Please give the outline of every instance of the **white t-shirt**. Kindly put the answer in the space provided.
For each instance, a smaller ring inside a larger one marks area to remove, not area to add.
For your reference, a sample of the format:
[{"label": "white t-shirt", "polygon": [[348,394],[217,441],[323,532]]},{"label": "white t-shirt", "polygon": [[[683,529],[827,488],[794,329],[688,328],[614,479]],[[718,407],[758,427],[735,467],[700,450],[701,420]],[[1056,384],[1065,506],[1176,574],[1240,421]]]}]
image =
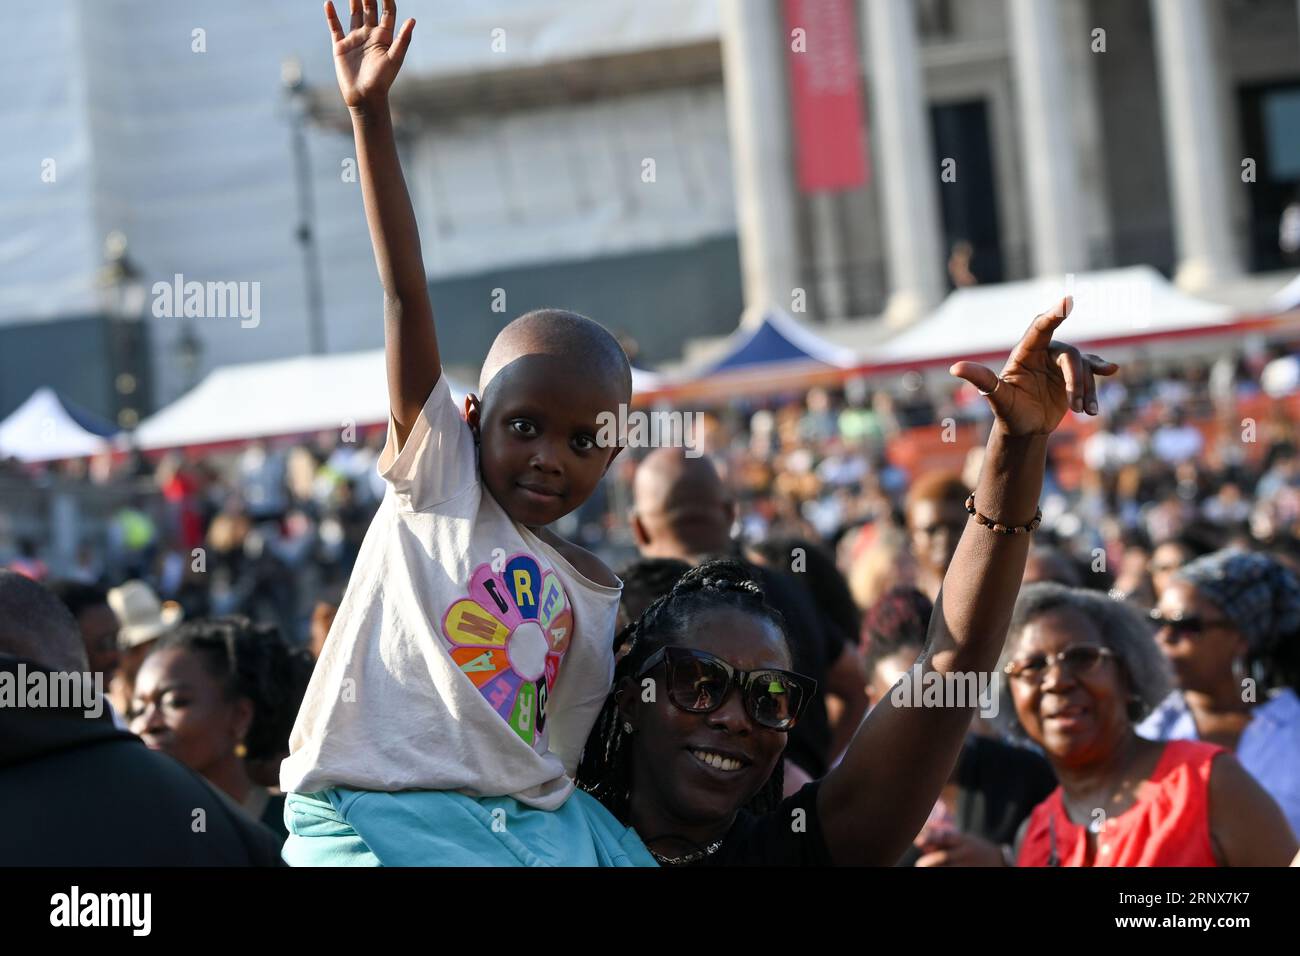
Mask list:
[{"label": "white t-shirt", "polygon": [[481,483],[473,434],[458,412],[445,375],[440,378],[399,454],[392,420],[377,467],[389,487],[367,533],[290,738],[290,754],[281,767],[281,789],[305,794],[333,786],[373,791],[456,790],[475,797],[508,795],[542,810],[559,808],[571,792],[581,749],[610,688],[613,671],[612,639],[621,588],[592,583],[527,528],[511,520]]},{"label": "white t-shirt", "polygon": [[1170,464],[1178,464],[1199,454],[1203,446],[1203,438],[1199,430],[1189,424],[1181,426],[1162,426],[1152,435],[1151,448],[1160,459]]}]

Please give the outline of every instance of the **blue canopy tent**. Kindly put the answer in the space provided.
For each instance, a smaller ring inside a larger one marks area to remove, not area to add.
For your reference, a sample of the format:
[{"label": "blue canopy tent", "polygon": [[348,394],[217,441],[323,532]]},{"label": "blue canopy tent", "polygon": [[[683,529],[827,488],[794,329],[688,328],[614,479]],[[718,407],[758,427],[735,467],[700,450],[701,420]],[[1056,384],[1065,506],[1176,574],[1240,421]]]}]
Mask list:
[{"label": "blue canopy tent", "polygon": [[698,368],[660,381],[657,388],[647,389],[639,398],[655,399],[726,396],[749,392],[804,388],[814,381],[834,377],[837,371],[857,367],[863,360],[853,351],[824,339],[780,309],[768,309],[755,322],[743,324],[726,342],[721,355],[711,359]]},{"label": "blue canopy tent", "polygon": [[756,325],[739,329],[732,336],[725,355],[715,360],[700,373],[711,376],[730,371],[777,370],[792,363],[801,366],[811,362],[821,366],[850,367],[858,363],[857,356],[850,350],[824,340],[781,310],[767,310]]}]

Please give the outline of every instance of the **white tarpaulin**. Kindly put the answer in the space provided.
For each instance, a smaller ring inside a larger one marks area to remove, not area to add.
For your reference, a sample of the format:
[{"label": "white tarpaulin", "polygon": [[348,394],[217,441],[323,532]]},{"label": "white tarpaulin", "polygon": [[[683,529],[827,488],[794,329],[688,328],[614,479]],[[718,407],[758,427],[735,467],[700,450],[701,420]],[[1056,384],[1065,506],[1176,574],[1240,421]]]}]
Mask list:
[{"label": "white tarpaulin", "polygon": [[1269,305],[1278,312],[1285,312],[1300,309],[1300,274],[1298,276],[1278,291],[1270,298]]},{"label": "white tarpaulin", "polygon": [[[717,39],[721,30],[717,3],[695,0],[517,0],[405,0],[398,8],[399,20],[416,17],[418,42],[413,42],[405,62],[416,73],[429,76],[515,68],[632,51],[657,49]],[[318,14],[321,5],[313,5],[312,12]],[[336,8],[347,9],[336,1]]]},{"label": "white tarpaulin", "polygon": [[1034,317],[1055,305],[1067,293],[1074,296],[1074,308],[1061,333],[1071,344],[1153,338],[1172,333],[1232,327],[1233,311],[1227,306],[1207,302],[1183,293],[1148,265],[1078,275],[1068,282],[1061,276],[963,289],[953,292],[932,315],[871,350],[872,362],[931,361],[1006,352],[1019,340]]},{"label": "white tarpaulin", "polygon": [[95,422],[90,416],[70,410],[52,389],[39,388],[0,424],[0,459],[12,457],[25,462],[37,462],[90,456],[108,448],[105,437],[115,430],[106,423]]},{"label": "white tarpaulin", "polygon": [[665,380],[664,375],[632,365],[632,374],[633,393],[651,392],[661,387]]},{"label": "white tarpaulin", "polygon": [[[382,349],[355,353],[305,357],[228,366],[214,370],[194,389],[141,423],[134,432],[133,444],[144,450],[171,448],[342,429],[348,425],[363,426],[387,423],[389,410],[384,353]],[[453,379],[449,380],[457,403],[463,402],[466,390]]]},{"label": "white tarpaulin", "polygon": [[[191,323],[204,371],[256,358],[283,359],[309,350],[311,325],[297,229],[298,203],[292,115],[282,80],[282,62],[296,56],[304,82],[347,117],[337,91],[329,36],[320,2],[143,3],[139,0],[46,0],[26,7],[23,32],[41,42],[10,44],[0,62],[0,82],[13,93],[0,104],[6,147],[0,150],[0,325],[91,315],[102,309],[96,285],[108,232],[122,230],[147,291],[181,273],[186,281],[256,283],[262,314],[256,326],[211,316]],[[440,278],[681,246],[735,232],[722,87],[717,83],[587,100],[517,111],[469,113],[434,124],[405,142],[404,169],[416,203],[428,274]],[[717,3],[686,0],[401,0],[398,16],[416,18],[416,32],[395,93],[446,78],[717,42]],[[374,348],[382,342],[381,298],[356,178],[352,134],[310,125],[306,139],[327,348],[337,352]],[[179,397],[187,384],[176,351],[184,345],[179,318],[147,313],[155,394],[163,403]],[[643,182],[645,157],[656,160],[655,184]]]}]

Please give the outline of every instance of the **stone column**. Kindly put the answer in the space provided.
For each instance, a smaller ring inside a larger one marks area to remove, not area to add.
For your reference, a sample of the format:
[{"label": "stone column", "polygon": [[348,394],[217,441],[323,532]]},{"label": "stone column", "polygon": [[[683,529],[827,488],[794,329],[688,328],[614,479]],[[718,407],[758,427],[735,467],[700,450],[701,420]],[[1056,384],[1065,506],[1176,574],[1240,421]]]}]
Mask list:
[{"label": "stone column", "polygon": [[1238,172],[1227,165],[1223,153],[1223,121],[1219,92],[1219,71],[1211,40],[1211,26],[1205,0],[1152,0],[1165,135],[1165,151],[1171,179],[1176,245],[1179,262],[1175,282],[1189,291],[1201,291],[1240,272],[1233,232],[1228,183]]},{"label": "stone column", "polygon": [[886,230],[884,243],[891,291],[885,310],[886,323],[901,327],[923,317],[940,302],[946,291],[937,186],[940,174],[939,159],[934,155],[928,109],[923,89],[915,8],[911,0],[866,0],[863,20],[872,100],[875,113],[874,147]]},{"label": "stone column", "polygon": [[1038,0],[1009,0],[1009,8],[1022,153],[1028,196],[1031,259],[1036,275],[1058,275],[1086,270],[1089,266],[1086,239],[1086,226],[1081,215],[1079,200],[1081,186],[1071,126],[1071,113],[1063,34],[1057,3]]},{"label": "stone column", "polygon": [[792,142],[783,60],[783,33],[779,8],[775,0],[720,0],[724,81],[742,271],[746,321],[757,321],[764,309],[774,306],[790,311],[792,290],[799,284],[799,249],[791,154]]}]

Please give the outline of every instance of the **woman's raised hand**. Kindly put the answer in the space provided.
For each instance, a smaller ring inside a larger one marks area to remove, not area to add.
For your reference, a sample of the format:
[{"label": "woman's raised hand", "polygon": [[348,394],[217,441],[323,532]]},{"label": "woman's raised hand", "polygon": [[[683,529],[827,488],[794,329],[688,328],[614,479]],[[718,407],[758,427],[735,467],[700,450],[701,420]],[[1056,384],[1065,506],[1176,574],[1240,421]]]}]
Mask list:
[{"label": "woman's raised hand", "polygon": [[350,28],[346,36],[331,1],[324,4],[327,23],[333,39],[333,51],[338,83],[346,105],[353,109],[363,108],[383,102],[399,70],[410,43],[415,23],[414,19],[407,19],[395,34],[396,6],[394,0],[383,0],[383,15],[378,14],[379,0],[349,0]]},{"label": "woman's raised hand", "polygon": [[1116,373],[1118,366],[1093,354],[1083,355],[1076,347],[1051,341],[1054,332],[1070,313],[1074,302],[1068,295],[1051,311],[1038,316],[1014,348],[1000,375],[977,363],[963,361],[952,365],[950,373],[972,384],[985,396],[1002,428],[1011,436],[1046,435],[1058,426],[1067,409],[1092,415],[1098,412],[1095,375],[1107,376]]}]

